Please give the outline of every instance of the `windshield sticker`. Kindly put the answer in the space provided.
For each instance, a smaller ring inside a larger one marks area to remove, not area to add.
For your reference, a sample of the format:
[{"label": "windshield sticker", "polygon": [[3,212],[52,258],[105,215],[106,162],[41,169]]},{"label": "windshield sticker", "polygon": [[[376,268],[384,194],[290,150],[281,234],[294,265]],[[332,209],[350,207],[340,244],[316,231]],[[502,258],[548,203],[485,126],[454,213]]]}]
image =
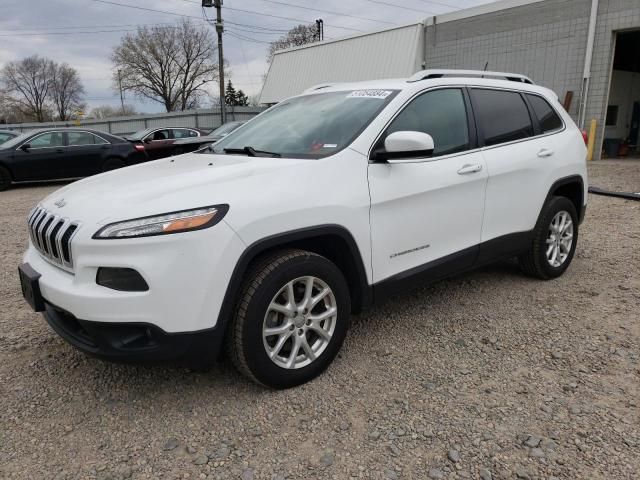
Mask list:
[{"label": "windshield sticker", "polygon": [[324,144],[324,148],[337,148],[338,145],[336,144]]},{"label": "windshield sticker", "polygon": [[381,99],[385,99],[392,94],[392,91],[386,90],[381,90],[372,89],[368,90],[357,90],[352,92],[348,94],[346,98],[364,98]]}]

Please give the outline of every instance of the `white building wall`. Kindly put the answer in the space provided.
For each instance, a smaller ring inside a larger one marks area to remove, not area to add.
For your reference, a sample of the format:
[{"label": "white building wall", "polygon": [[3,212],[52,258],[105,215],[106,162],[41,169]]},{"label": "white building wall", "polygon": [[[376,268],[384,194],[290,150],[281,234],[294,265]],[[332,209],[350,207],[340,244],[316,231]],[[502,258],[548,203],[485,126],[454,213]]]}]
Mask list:
[{"label": "white building wall", "polygon": [[282,51],[275,54],[262,91],[260,103],[271,104],[301,93],[312,86],[324,83],[347,82],[408,77],[422,68],[423,24],[414,24],[363,35],[319,43]]}]

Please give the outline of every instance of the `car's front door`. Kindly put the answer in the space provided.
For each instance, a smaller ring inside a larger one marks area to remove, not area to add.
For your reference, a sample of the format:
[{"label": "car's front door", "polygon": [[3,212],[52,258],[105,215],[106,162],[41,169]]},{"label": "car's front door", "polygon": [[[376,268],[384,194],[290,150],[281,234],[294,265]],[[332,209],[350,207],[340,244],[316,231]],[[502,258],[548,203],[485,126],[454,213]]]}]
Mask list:
[{"label": "car's front door", "polygon": [[151,160],[162,158],[169,155],[171,150],[171,146],[173,142],[172,137],[172,133],[170,129],[160,129],[162,130],[157,130],[149,134],[144,140],[146,152]]},{"label": "car's front door", "polygon": [[371,225],[373,278],[375,283],[383,283],[392,290],[403,283],[393,281],[413,277],[412,272],[432,279],[469,267],[474,263],[480,241],[487,173],[482,155],[476,147],[476,138],[469,101],[463,88],[446,88],[427,91],[414,98],[394,119],[376,144],[375,149],[382,148],[387,135],[397,131],[420,131],[433,136],[435,149],[431,158],[407,159],[405,163],[371,163],[368,172],[371,200]]},{"label": "car's front door", "polygon": [[[47,180],[72,177],[74,175],[69,175],[68,168],[65,161],[65,156],[66,150],[64,140],[64,133],[60,131],[54,131],[52,132],[40,133],[31,138],[15,150],[15,162],[14,173],[16,181],[22,181]],[[28,148],[19,148],[28,146]]]}]

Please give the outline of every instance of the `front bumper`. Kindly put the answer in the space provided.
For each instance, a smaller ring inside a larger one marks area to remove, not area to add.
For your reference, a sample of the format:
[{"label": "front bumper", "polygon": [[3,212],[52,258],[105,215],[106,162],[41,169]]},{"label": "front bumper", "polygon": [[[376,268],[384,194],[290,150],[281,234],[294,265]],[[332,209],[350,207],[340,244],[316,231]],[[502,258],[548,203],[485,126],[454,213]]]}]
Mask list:
[{"label": "front bumper", "polygon": [[222,346],[223,330],[220,326],[197,332],[170,334],[152,324],[116,323],[95,322],[78,319],[70,313],[46,301],[43,316],[54,331],[72,346],[88,354],[104,360],[127,363],[137,363],[144,364],[166,362],[177,363],[193,367],[204,367],[213,363],[218,356]]},{"label": "front bumper", "polygon": [[[225,221],[209,229],[167,236],[120,240],[92,240],[89,232],[79,232],[72,244],[74,263],[73,274],[49,263],[31,244],[23,259],[40,275],[39,287],[44,300],[78,319],[89,322],[119,325],[123,324],[150,325],[170,335],[209,330],[217,325],[225,293],[235,265],[245,246]],[[96,275],[99,267],[130,268],[137,271],[148,284],[150,290],[142,292],[118,291],[96,284]]]}]

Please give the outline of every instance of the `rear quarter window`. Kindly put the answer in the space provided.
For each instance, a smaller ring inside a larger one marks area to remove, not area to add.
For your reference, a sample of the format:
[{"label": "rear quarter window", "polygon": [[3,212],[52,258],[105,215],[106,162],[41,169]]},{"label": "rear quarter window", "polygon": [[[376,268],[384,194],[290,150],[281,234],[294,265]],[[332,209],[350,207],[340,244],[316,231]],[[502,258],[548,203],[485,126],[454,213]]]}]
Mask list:
[{"label": "rear quarter window", "polygon": [[563,122],[557,113],[549,103],[542,97],[535,95],[527,94],[527,97],[537,118],[543,133],[546,133],[561,129],[563,126]]}]

